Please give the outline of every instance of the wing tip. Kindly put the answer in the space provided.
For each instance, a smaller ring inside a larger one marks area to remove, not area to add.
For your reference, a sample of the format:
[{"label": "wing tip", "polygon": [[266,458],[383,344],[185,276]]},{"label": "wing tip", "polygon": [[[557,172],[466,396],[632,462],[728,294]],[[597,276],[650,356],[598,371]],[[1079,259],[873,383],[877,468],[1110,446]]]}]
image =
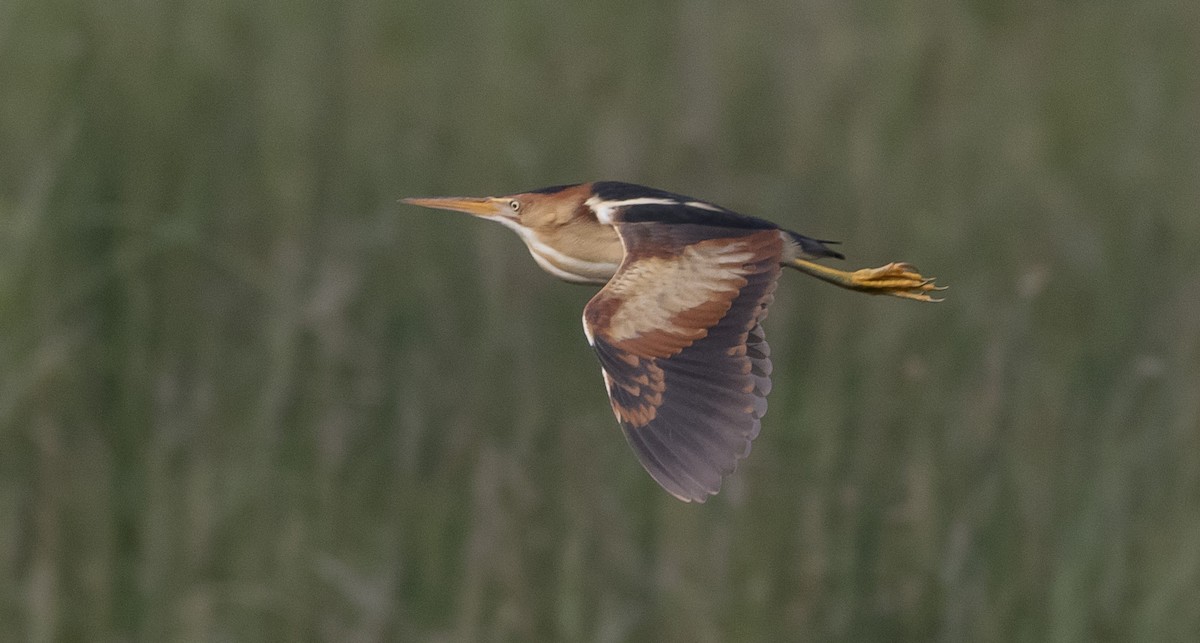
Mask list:
[{"label": "wing tip", "polygon": [[668,493],[680,501],[703,504],[709,498],[719,494],[726,479],[735,473],[741,461],[748,457],[761,428],[761,421],[755,417],[748,431],[741,436],[740,444],[733,444],[734,448],[721,450],[731,457],[715,463],[710,457],[711,453],[705,453],[703,445],[668,441],[666,437],[655,433],[647,427],[633,428],[622,422],[623,432],[645,470],[656,483]]}]

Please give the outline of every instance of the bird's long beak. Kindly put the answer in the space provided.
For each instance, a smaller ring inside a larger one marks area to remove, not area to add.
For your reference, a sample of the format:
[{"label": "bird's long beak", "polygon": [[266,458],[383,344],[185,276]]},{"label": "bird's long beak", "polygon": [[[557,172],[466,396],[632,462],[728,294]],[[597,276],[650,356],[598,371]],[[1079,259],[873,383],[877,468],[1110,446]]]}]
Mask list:
[{"label": "bird's long beak", "polygon": [[401,200],[408,204],[431,208],[462,212],[482,217],[493,217],[499,214],[499,209],[494,199],[487,197],[439,197],[435,198],[408,198]]}]

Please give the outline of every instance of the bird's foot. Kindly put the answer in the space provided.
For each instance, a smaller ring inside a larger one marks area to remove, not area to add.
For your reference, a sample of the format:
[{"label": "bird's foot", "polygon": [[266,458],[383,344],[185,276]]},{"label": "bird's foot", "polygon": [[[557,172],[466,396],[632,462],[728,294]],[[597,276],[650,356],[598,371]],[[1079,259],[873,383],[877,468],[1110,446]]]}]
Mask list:
[{"label": "bird's foot", "polygon": [[878,268],[862,269],[849,273],[851,288],[873,294],[882,294],[921,301],[934,302],[942,301],[942,299],[933,297],[928,293],[947,289],[943,286],[937,286],[934,278],[923,277],[912,264],[894,262]]},{"label": "bird's foot", "polygon": [[936,285],[934,278],[927,278],[920,274],[915,267],[907,263],[895,262],[879,267],[863,269],[851,272],[839,270],[798,258],[788,265],[830,283],[846,288],[871,294],[886,295],[926,302],[939,302],[943,299],[933,297],[930,293],[945,290],[945,287]]}]

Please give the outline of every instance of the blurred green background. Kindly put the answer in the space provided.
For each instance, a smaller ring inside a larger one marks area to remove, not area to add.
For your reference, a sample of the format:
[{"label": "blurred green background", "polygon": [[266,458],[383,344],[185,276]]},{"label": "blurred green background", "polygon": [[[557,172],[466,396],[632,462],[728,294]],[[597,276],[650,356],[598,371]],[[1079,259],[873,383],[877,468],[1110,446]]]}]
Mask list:
[{"label": "blurred green background", "polygon": [[[1173,0],[1067,2],[974,0],[514,3],[450,1],[6,0],[0,7],[0,638],[8,640],[871,640],[1180,641],[1200,638],[1200,2]],[[601,178],[638,182],[706,198],[821,238],[843,239],[851,268],[907,259],[952,287],[941,306],[859,296],[789,272],[766,325],[776,359],[776,391],[753,454],[707,505],[683,505],[660,490],[638,465],[616,426],[578,316],[594,289],[559,283],[539,270],[512,232],[462,216],[400,205],[402,196],[496,194]]]}]

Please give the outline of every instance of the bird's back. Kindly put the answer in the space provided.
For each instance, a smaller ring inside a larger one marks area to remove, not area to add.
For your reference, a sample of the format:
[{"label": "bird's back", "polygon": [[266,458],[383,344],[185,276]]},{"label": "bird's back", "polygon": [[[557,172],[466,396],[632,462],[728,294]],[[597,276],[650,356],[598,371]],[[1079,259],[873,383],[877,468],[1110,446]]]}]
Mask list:
[{"label": "bird's back", "polygon": [[798,256],[812,259],[829,257],[841,259],[845,256],[825,245],[837,242],[815,239],[781,227],[771,221],[738,213],[719,205],[689,196],[629,183],[606,181],[598,181],[591,186],[597,204],[631,204],[621,207],[617,217],[621,223],[651,223],[673,225],[700,225],[749,231],[775,229],[781,231],[786,239],[793,243]]}]

